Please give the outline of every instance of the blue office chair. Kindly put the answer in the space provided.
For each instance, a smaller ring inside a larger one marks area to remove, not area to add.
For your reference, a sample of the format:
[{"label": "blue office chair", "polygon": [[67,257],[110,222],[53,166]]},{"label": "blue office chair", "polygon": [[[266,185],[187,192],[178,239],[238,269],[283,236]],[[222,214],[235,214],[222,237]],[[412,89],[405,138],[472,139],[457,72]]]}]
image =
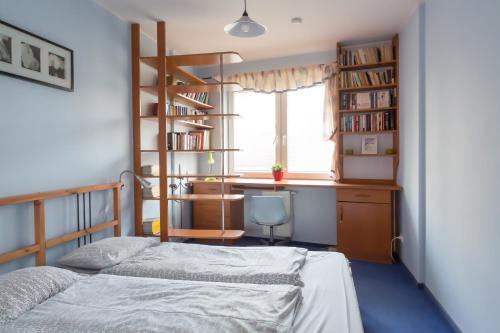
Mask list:
[{"label": "blue office chair", "polygon": [[284,203],[282,198],[278,196],[252,196],[250,218],[252,223],[270,227],[270,237],[267,244],[271,245],[275,245],[274,234],[274,227],[287,223],[289,221],[289,217],[286,211]]}]

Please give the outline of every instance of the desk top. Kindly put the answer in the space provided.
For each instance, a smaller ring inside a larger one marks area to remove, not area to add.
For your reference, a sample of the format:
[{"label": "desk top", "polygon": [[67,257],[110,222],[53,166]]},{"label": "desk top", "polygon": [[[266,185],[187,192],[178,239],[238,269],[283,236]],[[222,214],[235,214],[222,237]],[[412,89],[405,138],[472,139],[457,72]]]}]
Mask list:
[{"label": "desk top", "polygon": [[[274,179],[236,178],[228,178],[224,180],[225,184],[247,186],[263,186],[286,187],[324,187],[352,189],[361,189],[382,190],[399,191],[402,189],[399,185],[389,184],[379,184],[345,183],[339,183],[332,180],[304,180],[284,179],[280,181],[275,181]],[[207,183],[203,180],[192,180],[193,183]],[[220,179],[209,183],[221,183]]]}]

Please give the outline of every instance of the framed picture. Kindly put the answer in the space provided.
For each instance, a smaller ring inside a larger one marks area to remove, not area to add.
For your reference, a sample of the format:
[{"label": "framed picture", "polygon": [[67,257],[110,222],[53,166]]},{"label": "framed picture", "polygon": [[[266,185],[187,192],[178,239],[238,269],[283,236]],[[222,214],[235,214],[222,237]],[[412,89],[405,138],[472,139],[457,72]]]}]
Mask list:
[{"label": "framed picture", "polygon": [[361,153],[369,155],[372,154],[372,155],[377,154],[378,138],[376,135],[363,135],[362,138],[362,146]]},{"label": "framed picture", "polygon": [[0,20],[0,73],[6,75],[42,84],[67,91],[74,91],[73,66],[73,51],[67,48],[9,24]]}]

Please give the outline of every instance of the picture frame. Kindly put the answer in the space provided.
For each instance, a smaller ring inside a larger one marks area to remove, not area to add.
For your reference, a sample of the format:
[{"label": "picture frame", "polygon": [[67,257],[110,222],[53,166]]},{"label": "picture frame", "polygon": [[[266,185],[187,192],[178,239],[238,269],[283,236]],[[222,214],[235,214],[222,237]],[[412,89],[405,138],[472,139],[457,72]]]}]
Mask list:
[{"label": "picture frame", "polygon": [[378,137],[375,135],[363,135],[362,137],[361,154],[366,155],[376,155],[378,152]]},{"label": "picture frame", "polygon": [[70,49],[0,20],[0,74],[1,74],[72,92],[74,91],[74,70],[73,51]]}]

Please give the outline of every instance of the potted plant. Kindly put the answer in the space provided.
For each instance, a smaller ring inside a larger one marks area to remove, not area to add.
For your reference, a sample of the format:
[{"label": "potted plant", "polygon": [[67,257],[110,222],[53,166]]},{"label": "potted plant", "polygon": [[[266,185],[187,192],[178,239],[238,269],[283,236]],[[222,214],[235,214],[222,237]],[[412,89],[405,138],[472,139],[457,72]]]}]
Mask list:
[{"label": "potted plant", "polygon": [[276,181],[281,181],[283,178],[284,174],[283,169],[283,165],[279,163],[272,165],[272,173],[275,180]]}]

